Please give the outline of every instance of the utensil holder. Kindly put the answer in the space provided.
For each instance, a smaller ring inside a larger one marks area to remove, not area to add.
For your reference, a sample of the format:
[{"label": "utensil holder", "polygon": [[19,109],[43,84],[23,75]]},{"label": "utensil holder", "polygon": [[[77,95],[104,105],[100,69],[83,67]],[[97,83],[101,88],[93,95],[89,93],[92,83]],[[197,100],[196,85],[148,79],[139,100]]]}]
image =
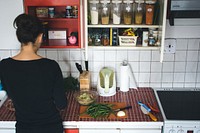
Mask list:
[{"label": "utensil holder", "polygon": [[80,84],[80,90],[90,90],[90,75],[91,75],[89,71],[84,71],[80,74],[79,78]]}]

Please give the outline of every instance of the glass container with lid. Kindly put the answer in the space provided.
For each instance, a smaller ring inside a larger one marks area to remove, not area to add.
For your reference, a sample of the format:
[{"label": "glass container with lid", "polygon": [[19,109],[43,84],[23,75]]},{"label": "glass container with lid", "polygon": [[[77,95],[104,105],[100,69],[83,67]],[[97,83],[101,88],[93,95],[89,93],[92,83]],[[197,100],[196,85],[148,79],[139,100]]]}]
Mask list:
[{"label": "glass container with lid", "polygon": [[144,0],[136,0],[135,3],[135,24],[142,24],[143,20],[144,12]]},{"label": "glass container with lid", "polygon": [[146,9],[146,24],[148,25],[152,25],[153,24],[154,14],[155,3],[157,3],[153,0],[150,1],[151,0],[149,0],[147,1],[146,2],[146,7],[145,5]]},{"label": "glass container with lid", "polygon": [[101,23],[104,24],[109,24],[110,14],[110,0],[102,0],[100,1],[101,5],[101,10],[102,8],[101,15]]},{"label": "glass container with lid", "polygon": [[91,0],[89,1],[90,5],[90,12],[91,20],[91,24],[98,24],[99,16],[99,0]]},{"label": "glass container with lid", "polygon": [[122,0],[112,0],[112,12],[113,24],[120,24],[121,22],[121,6]]},{"label": "glass container with lid", "polygon": [[123,1],[124,5],[124,10],[123,14],[124,18],[124,24],[131,24],[132,22],[133,7],[133,0],[125,0]]}]

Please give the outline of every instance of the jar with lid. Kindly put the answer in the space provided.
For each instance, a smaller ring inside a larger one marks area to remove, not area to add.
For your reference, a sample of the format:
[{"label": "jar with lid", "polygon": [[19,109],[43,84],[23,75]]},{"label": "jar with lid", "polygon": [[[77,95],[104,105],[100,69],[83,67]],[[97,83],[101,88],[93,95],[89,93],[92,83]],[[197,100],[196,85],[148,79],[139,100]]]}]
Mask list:
[{"label": "jar with lid", "polygon": [[94,36],[93,40],[94,38],[94,45],[98,46],[101,45],[101,34],[97,33],[95,33]]},{"label": "jar with lid", "polygon": [[100,1],[101,5],[101,10],[102,8],[101,15],[101,23],[104,24],[109,24],[110,14],[110,0],[102,0]]},{"label": "jar with lid", "polygon": [[66,6],[66,10],[65,17],[67,18],[71,18],[72,16],[72,7],[70,6]]},{"label": "jar with lid", "polygon": [[72,9],[72,14],[73,18],[78,18],[78,7],[77,6],[73,6]]},{"label": "jar with lid", "polygon": [[135,24],[142,24],[143,20],[144,12],[144,0],[136,0],[135,3]]},{"label": "jar with lid", "polygon": [[49,18],[54,18],[55,12],[55,8],[53,7],[51,7],[48,9],[49,13]]},{"label": "jar with lid", "polygon": [[121,6],[122,0],[112,0],[112,12],[113,24],[120,24],[121,22]]},{"label": "jar with lid", "polygon": [[124,18],[124,24],[131,24],[132,22],[133,8],[133,0],[124,0],[123,3],[124,1],[123,6],[124,4],[124,10],[123,14]]},{"label": "jar with lid", "polygon": [[99,0],[91,0],[89,1],[90,5],[89,4],[90,8],[90,12],[91,20],[91,24],[98,24],[99,18]]},{"label": "jar with lid", "polygon": [[153,23],[154,13],[155,1],[146,1],[146,7],[145,5],[146,9],[146,24],[148,25],[152,25]]},{"label": "jar with lid", "polygon": [[107,34],[103,34],[102,37],[102,42],[103,46],[108,46],[110,42],[109,39],[109,35]]}]

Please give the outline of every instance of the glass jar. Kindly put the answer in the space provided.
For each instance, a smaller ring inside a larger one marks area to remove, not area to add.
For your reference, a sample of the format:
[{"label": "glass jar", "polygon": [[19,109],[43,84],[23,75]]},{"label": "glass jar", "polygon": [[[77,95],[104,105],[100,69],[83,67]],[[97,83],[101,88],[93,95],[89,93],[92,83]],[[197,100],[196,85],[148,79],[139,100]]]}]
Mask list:
[{"label": "glass jar", "polygon": [[97,0],[91,0],[89,1],[90,5],[90,12],[91,20],[91,24],[98,24],[99,16],[99,1]]},{"label": "glass jar", "polygon": [[94,38],[94,45],[98,46],[101,45],[101,34],[97,33],[95,33],[94,36],[93,40]]},{"label": "glass jar", "polygon": [[143,15],[144,17],[143,13],[144,15],[144,0],[136,0],[135,3],[135,24],[142,24],[143,20]]},{"label": "glass jar", "polygon": [[132,19],[133,9],[132,11],[133,7],[133,4],[132,6],[133,2],[132,0],[124,0],[124,14],[123,12],[124,20],[124,24],[131,24],[132,23]]},{"label": "glass jar", "polygon": [[112,12],[113,24],[120,24],[121,22],[121,6],[122,0],[112,0]]},{"label": "glass jar", "polygon": [[55,8],[54,7],[50,7],[49,10],[49,18],[54,18],[55,12]]},{"label": "glass jar", "polygon": [[146,7],[145,5],[146,9],[146,24],[148,25],[152,25],[153,23],[154,13],[155,1],[146,1]]},{"label": "glass jar", "polygon": [[104,46],[108,46],[110,44],[109,35],[107,34],[103,34],[102,37],[102,45]]},{"label": "glass jar", "polygon": [[66,6],[66,13],[65,14],[66,18],[71,18],[72,16],[72,7],[70,6]]},{"label": "glass jar", "polygon": [[99,1],[101,2],[101,9],[102,7],[101,16],[101,23],[104,24],[109,24],[109,22],[110,16],[109,18],[110,14],[110,5],[109,7],[110,3],[110,0],[103,0]]},{"label": "glass jar", "polygon": [[77,6],[73,6],[72,11],[73,16],[72,14],[73,18],[78,18],[78,7]]}]

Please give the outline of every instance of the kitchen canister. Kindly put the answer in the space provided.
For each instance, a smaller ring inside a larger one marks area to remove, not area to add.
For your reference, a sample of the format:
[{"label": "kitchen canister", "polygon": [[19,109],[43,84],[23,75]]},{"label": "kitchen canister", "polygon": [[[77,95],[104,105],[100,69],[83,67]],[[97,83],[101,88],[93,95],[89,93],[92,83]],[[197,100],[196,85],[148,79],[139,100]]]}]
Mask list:
[{"label": "kitchen canister", "polygon": [[90,5],[90,12],[91,20],[91,24],[98,24],[99,18],[99,1],[97,0],[91,0],[89,1]]},{"label": "kitchen canister", "polygon": [[136,89],[137,89],[137,87],[136,83],[135,78],[132,71],[130,66],[127,61],[123,61],[123,63],[121,63],[120,68],[120,91],[125,92],[129,91],[129,88]]},{"label": "kitchen canister", "polygon": [[122,8],[121,10],[122,5],[121,7],[122,3],[122,0],[112,0],[112,14],[113,24],[120,24],[121,22],[121,12]]}]

